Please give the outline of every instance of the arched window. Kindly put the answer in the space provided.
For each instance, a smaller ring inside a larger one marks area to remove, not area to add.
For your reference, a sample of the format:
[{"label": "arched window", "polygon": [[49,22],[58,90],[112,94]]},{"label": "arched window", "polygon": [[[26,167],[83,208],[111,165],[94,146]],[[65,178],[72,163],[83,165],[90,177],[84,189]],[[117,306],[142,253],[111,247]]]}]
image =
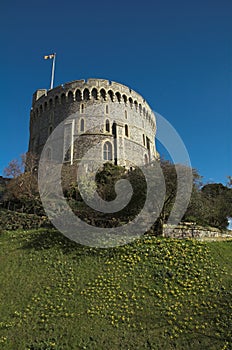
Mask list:
[{"label": "arched window", "polygon": [[108,105],[106,105],[105,110],[106,114],[110,113],[109,112],[109,108]]},{"label": "arched window", "polygon": [[61,98],[61,104],[65,104],[66,102],[66,97],[65,93],[62,93]]},{"label": "arched window", "polygon": [[76,90],[75,97],[77,102],[80,102],[81,100],[81,91],[80,90]]},{"label": "arched window", "polygon": [[92,97],[96,100],[98,99],[98,93],[96,88],[93,88],[91,92]]},{"label": "arched window", "polygon": [[124,95],[122,96],[125,104],[127,103],[127,97],[128,96]]},{"label": "arched window", "polygon": [[59,96],[55,96],[55,105],[58,105],[59,103]]},{"label": "arched window", "polygon": [[125,136],[128,137],[129,135],[128,126],[129,125],[125,124]]},{"label": "arched window", "polygon": [[44,109],[46,112],[47,108],[47,100],[44,104]]},{"label": "arched window", "polygon": [[125,109],[125,119],[127,119],[127,111]]},{"label": "arched window", "polygon": [[130,106],[132,109],[133,103],[133,101],[131,97],[129,99]]},{"label": "arched window", "polygon": [[109,95],[112,102],[114,101],[114,94],[112,90],[109,90],[108,92],[108,96]]},{"label": "arched window", "polygon": [[69,91],[68,96],[68,100],[70,103],[73,102],[73,92],[71,91]]},{"label": "arched window", "polygon": [[108,119],[107,119],[105,124],[105,128],[106,132],[110,132],[110,123]]},{"label": "arched window", "polygon": [[117,93],[115,94],[119,103],[121,100],[121,94],[119,92],[115,92]]},{"label": "arched window", "polygon": [[84,132],[85,126],[85,122],[83,118],[80,120],[80,131],[83,132]]},{"label": "arched window", "polygon": [[108,141],[106,141],[103,146],[103,159],[106,161],[111,161],[112,159],[112,144]]},{"label": "arched window", "polygon": [[89,92],[89,91],[86,87],[86,89],[84,89],[83,94],[83,99],[85,100],[89,100],[90,99]]},{"label": "arched window", "polygon": [[101,98],[103,98],[103,100],[106,100],[106,92],[103,88],[102,90],[101,88],[100,93]]}]

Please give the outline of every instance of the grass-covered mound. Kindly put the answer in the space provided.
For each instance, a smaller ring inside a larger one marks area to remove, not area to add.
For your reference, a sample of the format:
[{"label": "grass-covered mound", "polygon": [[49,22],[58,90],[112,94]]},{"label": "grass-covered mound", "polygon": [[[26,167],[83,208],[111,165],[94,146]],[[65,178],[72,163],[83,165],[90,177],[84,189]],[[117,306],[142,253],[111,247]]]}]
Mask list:
[{"label": "grass-covered mound", "polygon": [[178,240],[147,237],[128,245],[112,249],[98,249],[83,247],[69,241],[54,230],[4,232],[0,237],[0,260],[1,264],[0,277],[0,318],[0,348],[7,350],[47,350],[51,349],[68,350],[88,349],[103,350],[131,349],[135,350],[152,349],[176,349],[180,350],[197,349],[219,350],[232,348],[232,265],[232,241],[223,242],[205,243],[192,240]]}]

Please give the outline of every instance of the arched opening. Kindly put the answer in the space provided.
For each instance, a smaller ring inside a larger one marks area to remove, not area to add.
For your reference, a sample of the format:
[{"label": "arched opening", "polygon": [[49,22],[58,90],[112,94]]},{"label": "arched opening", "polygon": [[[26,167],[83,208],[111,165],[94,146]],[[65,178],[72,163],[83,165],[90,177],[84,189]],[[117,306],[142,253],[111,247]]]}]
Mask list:
[{"label": "arched opening", "polygon": [[139,104],[139,109],[140,115],[142,112],[142,106],[143,105]]},{"label": "arched opening", "polygon": [[59,104],[59,96],[55,96],[55,106]]},{"label": "arched opening", "polygon": [[88,89],[86,87],[83,92],[83,99],[86,101],[90,99],[90,94]]},{"label": "arched opening", "polygon": [[121,94],[119,92],[115,92],[117,93],[115,94],[119,103],[121,102]]},{"label": "arched opening", "polygon": [[138,103],[135,99],[134,103],[136,111],[137,111],[138,107]]},{"label": "arched opening", "polygon": [[133,101],[131,97],[129,99],[130,106],[132,109],[133,105]]},{"label": "arched opening", "polygon": [[112,154],[112,144],[108,141],[106,141],[103,146],[103,160],[107,161],[111,161],[113,159]]},{"label": "arched opening", "polygon": [[122,95],[125,105],[127,102],[127,96],[126,95]]},{"label": "arched opening", "polygon": [[112,90],[109,90],[108,93],[109,96],[111,101],[113,102],[114,100],[114,94]]},{"label": "arched opening", "polygon": [[81,118],[80,123],[80,132],[84,132],[85,128],[85,122],[83,118]]},{"label": "arched opening", "polygon": [[125,119],[127,119],[128,115],[126,109],[125,112]]},{"label": "arched opening", "polygon": [[43,110],[43,106],[41,104],[40,106],[40,114],[42,114]]},{"label": "arched opening", "polygon": [[105,101],[106,99],[106,91],[103,89],[100,90],[100,95],[103,100]]},{"label": "arched opening", "polygon": [[98,92],[96,88],[93,88],[91,92],[92,97],[96,100],[98,99]]},{"label": "arched opening", "polygon": [[129,125],[125,124],[125,136],[128,137],[129,135],[128,126]]},{"label": "arched opening", "polygon": [[44,104],[44,109],[46,112],[47,108],[47,100]]},{"label": "arched opening", "polygon": [[79,102],[82,100],[81,96],[81,92],[78,88],[78,90],[76,90],[75,97],[76,101]]},{"label": "arched opening", "polygon": [[109,112],[109,108],[108,105],[106,105],[105,110],[106,114],[110,113]]},{"label": "arched opening", "polygon": [[105,124],[105,128],[106,132],[110,132],[110,123],[108,119],[107,119]]},{"label": "arched opening", "polygon": [[73,92],[71,91],[69,91],[68,96],[68,102],[71,103],[72,103],[74,99]]},{"label": "arched opening", "polygon": [[65,104],[66,102],[66,97],[65,93],[62,93],[61,98],[61,104]]}]

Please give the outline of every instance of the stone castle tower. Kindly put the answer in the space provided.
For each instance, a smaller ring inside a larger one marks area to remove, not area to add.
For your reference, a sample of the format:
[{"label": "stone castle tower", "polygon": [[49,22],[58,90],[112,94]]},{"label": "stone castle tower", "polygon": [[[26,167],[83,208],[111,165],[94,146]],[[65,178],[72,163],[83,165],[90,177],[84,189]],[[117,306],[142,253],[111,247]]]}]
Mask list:
[{"label": "stone castle tower", "polygon": [[29,152],[40,155],[48,138],[52,137],[54,129],[62,122],[64,127],[59,135],[60,141],[58,147],[50,147],[46,149],[48,159],[57,159],[61,162],[73,162],[81,160],[87,151],[98,145],[97,151],[93,149],[92,158],[101,157],[104,162],[110,161],[117,165],[129,167],[134,163],[142,165],[153,161],[159,157],[155,146],[156,123],[155,115],[143,97],[128,87],[119,83],[101,79],[88,79],[87,81],[79,80],[67,83],[50,90],[40,89],[34,92],[30,118],[30,129]]}]

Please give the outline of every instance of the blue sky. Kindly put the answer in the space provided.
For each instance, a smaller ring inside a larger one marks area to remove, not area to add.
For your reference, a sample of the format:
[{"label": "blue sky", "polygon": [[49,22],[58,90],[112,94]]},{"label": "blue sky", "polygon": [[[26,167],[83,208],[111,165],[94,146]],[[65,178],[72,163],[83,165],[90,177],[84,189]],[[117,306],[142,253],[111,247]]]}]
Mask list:
[{"label": "blue sky", "polygon": [[29,116],[33,91],[39,88],[49,88],[51,61],[44,61],[42,56],[56,51],[57,55],[55,85],[82,78],[104,78],[126,84],[143,96],[154,110],[166,118],[176,129],[186,145],[193,167],[197,169],[205,182],[226,182],[226,175],[232,175],[232,12],[232,2],[228,0],[184,1],[134,1],[72,1],[15,1],[2,1],[0,9],[0,33],[2,54],[0,56],[1,95],[0,175],[9,161],[27,151],[29,132]]}]

